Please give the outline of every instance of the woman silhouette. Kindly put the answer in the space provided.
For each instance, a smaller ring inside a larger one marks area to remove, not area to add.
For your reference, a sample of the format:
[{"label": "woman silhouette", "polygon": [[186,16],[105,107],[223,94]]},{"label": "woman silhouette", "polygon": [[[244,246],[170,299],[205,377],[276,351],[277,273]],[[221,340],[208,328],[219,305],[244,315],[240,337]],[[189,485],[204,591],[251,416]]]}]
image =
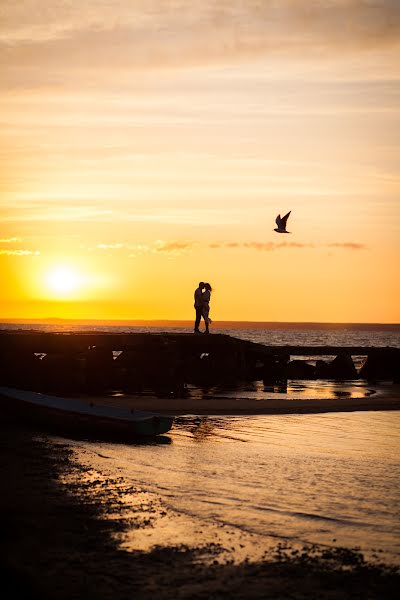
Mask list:
[{"label": "woman silhouette", "polygon": [[204,333],[209,334],[209,326],[212,322],[211,318],[209,317],[210,307],[209,305],[211,297],[212,288],[210,284],[205,282],[204,286],[205,290],[202,294],[203,310],[203,317],[206,325],[206,329]]}]

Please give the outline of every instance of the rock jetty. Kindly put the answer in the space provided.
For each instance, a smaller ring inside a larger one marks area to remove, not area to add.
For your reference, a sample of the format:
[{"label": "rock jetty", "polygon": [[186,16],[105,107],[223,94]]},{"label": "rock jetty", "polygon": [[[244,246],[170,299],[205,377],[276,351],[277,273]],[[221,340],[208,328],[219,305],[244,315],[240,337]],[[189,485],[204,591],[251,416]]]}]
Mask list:
[{"label": "rock jetty", "polygon": [[[263,380],[267,384],[279,384],[291,379],[319,379],[352,380],[361,377],[370,381],[383,380],[399,382],[400,349],[386,348],[312,346],[267,346],[221,334],[204,335],[163,333],[49,333],[21,330],[0,332],[0,384],[39,391],[66,393],[102,393],[110,390],[141,394],[150,391],[160,396],[169,395],[184,396],[186,384],[203,385],[227,384],[239,381]],[[366,356],[365,362],[358,374],[352,359],[354,355]],[[313,365],[306,356],[334,357],[332,361],[318,360]]]}]

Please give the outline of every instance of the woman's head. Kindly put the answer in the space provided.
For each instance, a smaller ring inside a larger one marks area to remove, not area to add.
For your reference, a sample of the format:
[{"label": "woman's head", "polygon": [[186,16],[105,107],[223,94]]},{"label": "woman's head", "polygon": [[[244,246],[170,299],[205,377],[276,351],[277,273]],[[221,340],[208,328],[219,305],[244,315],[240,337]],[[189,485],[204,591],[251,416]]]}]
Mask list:
[{"label": "woman's head", "polygon": [[206,290],[211,292],[212,291],[212,287],[211,287],[210,283],[205,283],[204,286]]}]

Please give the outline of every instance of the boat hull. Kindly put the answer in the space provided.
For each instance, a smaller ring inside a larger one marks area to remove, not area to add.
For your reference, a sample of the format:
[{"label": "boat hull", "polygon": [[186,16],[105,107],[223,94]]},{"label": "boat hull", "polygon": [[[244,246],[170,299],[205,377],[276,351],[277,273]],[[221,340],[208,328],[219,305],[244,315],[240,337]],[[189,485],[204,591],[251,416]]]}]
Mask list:
[{"label": "boat hull", "polygon": [[68,404],[68,399],[42,395],[34,392],[4,388],[0,388],[0,396],[2,400],[3,413],[21,422],[37,425],[59,432],[69,432],[105,437],[121,437],[129,439],[131,437],[151,437],[166,433],[172,428],[174,418],[170,416],[147,413],[140,411],[115,409],[96,405],[89,401],[79,403],[72,401]]}]

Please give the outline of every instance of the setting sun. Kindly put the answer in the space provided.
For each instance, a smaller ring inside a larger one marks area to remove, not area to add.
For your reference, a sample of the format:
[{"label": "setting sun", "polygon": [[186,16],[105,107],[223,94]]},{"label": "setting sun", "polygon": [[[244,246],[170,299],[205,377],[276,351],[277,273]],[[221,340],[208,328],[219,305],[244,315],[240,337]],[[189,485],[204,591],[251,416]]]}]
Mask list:
[{"label": "setting sun", "polygon": [[48,288],[56,295],[62,297],[69,296],[77,292],[81,284],[81,278],[77,272],[68,267],[60,267],[62,266],[52,269],[47,275],[46,280]]}]

